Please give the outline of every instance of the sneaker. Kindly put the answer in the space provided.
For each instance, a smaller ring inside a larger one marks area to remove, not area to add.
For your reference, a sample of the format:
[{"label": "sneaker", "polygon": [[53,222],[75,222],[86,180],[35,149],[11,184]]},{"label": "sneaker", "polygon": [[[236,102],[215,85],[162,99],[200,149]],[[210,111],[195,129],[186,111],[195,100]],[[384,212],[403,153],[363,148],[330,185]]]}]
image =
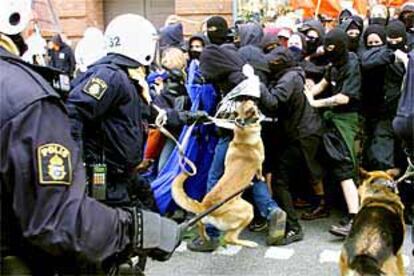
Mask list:
[{"label": "sneaker", "polygon": [[283,245],[287,245],[292,243],[295,242],[303,240],[304,236],[304,234],[301,228],[297,229],[291,229],[286,232],[284,238],[278,241],[271,245],[278,245],[276,246]]},{"label": "sneaker", "polygon": [[197,237],[189,243],[187,245],[188,250],[195,252],[212,252],[216,250],[220,245],[219,239],[217,238],[211,238],[208,240],[204,240],[200,237]]},{"label": "sneaker", "polygon": [[346,237],[350,233],[352,226],[353,221],[352,220],[348,220],[350,221],[345,225],[332,225],[329,231],[331,234],[342,237]]},{"label": "sneaker", "polygon": [[302,214],[301,219],[304,220],[312,220],[329,217],[330,214],[329,211],[325,206],[326,205],[320,205],[316,207],[315,207],[309,211],[306,212]]},{"label": "sneaker", "polygon": [[268,221],[269,226],[267,238],[267,244],[270,245],[277,243],[284,238],[285,234],[286,222],[286,212],[279,208],[275,208],[271,213],[269,219],[269,223]]},{"label": "sneaker", "polygon": [[266,219],[262,217],[258,217],[253,220],[249,226],[249,230],[252,232],[260,232],[265,231],[268,227],[268,223]]},{"label": "sneaker", "polygon": [[348,224],[351,219],[352,218],[348,215],[347,215],[342,218],[341,219],[339,222],[340,227],[341,226],[344,226]]}]

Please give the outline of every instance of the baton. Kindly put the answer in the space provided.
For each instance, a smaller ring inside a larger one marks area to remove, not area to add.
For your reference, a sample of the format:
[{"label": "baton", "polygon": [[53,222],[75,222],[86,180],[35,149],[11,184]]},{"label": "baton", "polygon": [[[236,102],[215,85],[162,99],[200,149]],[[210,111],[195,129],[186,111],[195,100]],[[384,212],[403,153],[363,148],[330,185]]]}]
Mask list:
[{"label": "baton", "polygon": [[197,215],[188,221],[181,224],[181,229],[186,230],[190,228],[196,224],[199,221],[213,212],[222,206],[229,201],[242,193],[248,188],[253,185],[251,184],[241,189],[222,201],[217,204],[212,206],[206,210]]}]

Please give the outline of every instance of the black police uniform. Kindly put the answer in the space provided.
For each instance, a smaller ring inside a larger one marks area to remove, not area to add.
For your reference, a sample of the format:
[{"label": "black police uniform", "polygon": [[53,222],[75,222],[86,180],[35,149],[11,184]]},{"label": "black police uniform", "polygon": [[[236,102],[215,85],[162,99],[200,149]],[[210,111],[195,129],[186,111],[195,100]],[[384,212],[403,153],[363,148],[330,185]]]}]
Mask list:
[{"label": "black police uniform", "polygon": [[55,91],[36,73],[27,67],[23,61],[0,48],[0,139],[1,147],[0,170],[1,204],[1,257],[14,256],[21,258],[35,275],[50,275],[57,265],[61,264],[61,259],[72,260],[75,255],[94,262],[101,261],[115,253],[123,250],[130,242],[129,233],[130,216],[126,211],[111,209],[85,196],[85,176],[80,153],[70,134],[69,123],[63,104]]},{"label": "black police uniform", "polygon": [[[150,256],[165,260],[175,248],[180,234],[174,222],[161,218],[156,214],[136,209],[123,210],[110,208],[85,195],[86,180],[80,151],[70,134],[70,125],[63,102],[50,85],[20,59],[0,47],[0,150],[1,224],[1,248],[0,269],[2,275],[20,275],[24,273],[43,276],[69,274],[79,274],[84,263],[99,263],[129,248],[138,249],[147,249]],[[151,254],[149,250],[157,248]]]}]

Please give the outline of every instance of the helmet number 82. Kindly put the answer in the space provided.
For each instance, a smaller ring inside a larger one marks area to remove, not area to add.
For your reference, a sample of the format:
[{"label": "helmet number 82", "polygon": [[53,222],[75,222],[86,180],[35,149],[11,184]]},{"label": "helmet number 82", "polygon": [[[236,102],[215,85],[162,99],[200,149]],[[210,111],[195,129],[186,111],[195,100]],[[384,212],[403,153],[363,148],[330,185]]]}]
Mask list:
[{"label": "helmet number 82", "polygon": [[113,36],[115,37],[111,37],[109,43],[110,44],[109,47],[112,47],[121,46],[120,39],[120,37],[118,36]]}]

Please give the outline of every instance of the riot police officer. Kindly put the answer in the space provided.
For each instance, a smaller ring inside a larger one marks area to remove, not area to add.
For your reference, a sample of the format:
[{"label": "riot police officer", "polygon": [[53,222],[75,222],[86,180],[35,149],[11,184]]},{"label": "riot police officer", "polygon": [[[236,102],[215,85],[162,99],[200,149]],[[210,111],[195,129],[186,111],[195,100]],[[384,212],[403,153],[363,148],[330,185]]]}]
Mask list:
[{"label": "riot police officer", "polygon": [[[154,59],[157,41],[157,31],[153,24],[141,16],[130,14],[125,14],[112,19],[105,32],[108,49],[108,54],[90,67],[87,71],[72,82],[73,88],[67,100],[67,106],[72,123],[72,133],[76,141],[83,145],[85,161],[91,169],[91,179],[96,181],[96,173],[102,174],[106,172],[105,183],[91,184],[91,190],[94,197],[105,202],[110,205],[125,206],[136,200],[147,201],[152,195],[149,189],[136,173],[136,168],[142,159],[142,152],[144,136],[143,119],[142,114],[147,105],[151,101],[145,80],[145,71],[144,67],[150,65]],[[173,125],[190,122],[200,118],[197,114],[168,110],[167,122]],[[207,117],[207,113],[200,113],[202,117]],[[147,205],[154,207],[150,200]]]},{"label": "riot police officer", "polygon": [[168,259],[180,240],[179,228],[174,222],[160,217],[156,214],[135,208],[116,209],[110,208],[85,195],[85,173],[79,148],[71,137],[69,120],[60,97],[44,79],[19,58],[24,49],[20,33],[24,30],[28,22],[31,9],[31,0],[0,0],[0,102],[0,131],[1,243],[0,267],[1,275],[50,275],[75,274],[80,275],[84,264],[108,262],[123,257],[128,258],[132,254],[144,251],[157,259]]}]

